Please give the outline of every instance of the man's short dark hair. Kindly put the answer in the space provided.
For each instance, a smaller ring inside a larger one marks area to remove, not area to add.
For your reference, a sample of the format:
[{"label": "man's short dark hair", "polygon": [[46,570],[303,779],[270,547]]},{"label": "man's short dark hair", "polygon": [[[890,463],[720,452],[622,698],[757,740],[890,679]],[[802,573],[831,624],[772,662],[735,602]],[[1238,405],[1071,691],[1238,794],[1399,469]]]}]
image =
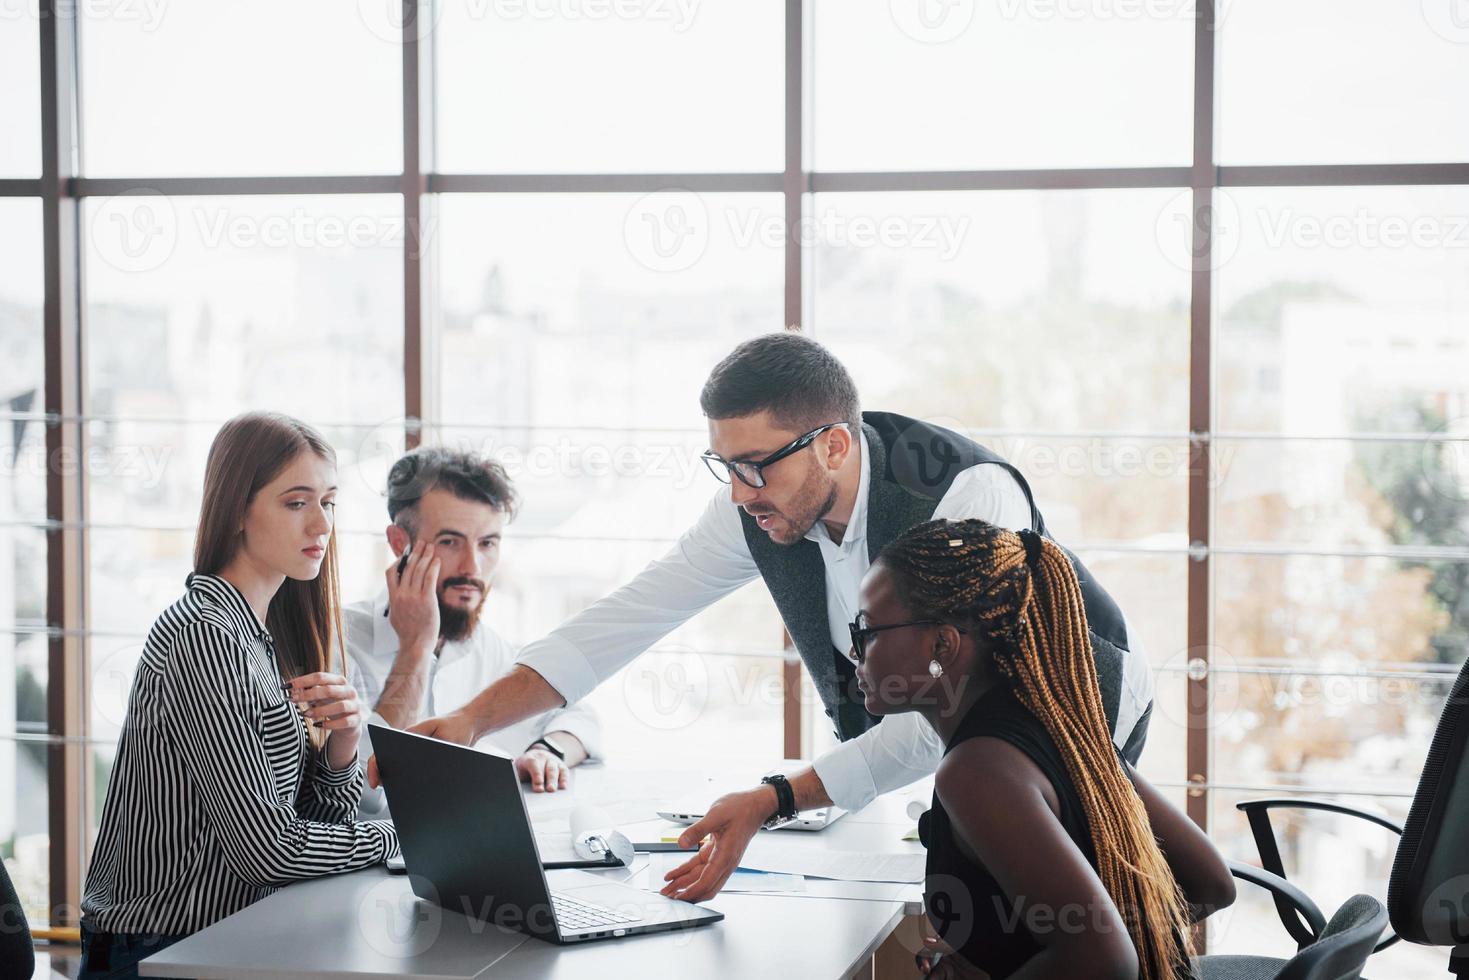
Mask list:
[{"label": "man's short dark hair", "polygon": [[477,453],[434,446],[426,446],[412,450],[399,459],[390,470],[387,481],[388,514],[393,521],[414,531],[417,503],[431,490],[442,489],[463,500],[487,504],[512,519],[518,505],[518,498],[508,475],[501,464]]},{"label": "man's short dark hair", "polygon": [[855,383],[841,362],[821,344],[796,332],[782,332],[763,335],[742,343],[713,369],[701,392],[700,403],[705,416],[711,419],[741,418],[768,410],[778,426],[799,433],[833,422],[853,423],[853,434],[860,430],[861,408]]}]

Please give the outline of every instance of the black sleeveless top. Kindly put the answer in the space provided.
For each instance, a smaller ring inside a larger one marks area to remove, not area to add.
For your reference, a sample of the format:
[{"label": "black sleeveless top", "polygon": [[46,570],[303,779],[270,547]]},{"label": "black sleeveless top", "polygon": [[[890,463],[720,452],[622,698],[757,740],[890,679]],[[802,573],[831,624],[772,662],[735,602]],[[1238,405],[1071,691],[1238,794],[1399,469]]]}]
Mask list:
[{"label": "black sleeveless top", "polygon": [[[1042,949],[1026,927],[1028,909],[1024,900],[1013,902],[986,868],[970,859],[959,848],[948,816],[935,791],[931,810],[919,820],[920,838],[928,850],[924,900],[928,916],[939,936],[971,963],[989,973],[994,980],[1009,976]],[[1059,801],[1059,818],[1068,835],[1095,869],[1097,862],[1084,809],[1057,747],[1039,720],[1015,698],[1008,685],[1001,683],[981,697],[965,716],[945,749],[945,756],[964,741],[983,736],[999,738],[1019,749],[1040,768],[1052,785]]]}]

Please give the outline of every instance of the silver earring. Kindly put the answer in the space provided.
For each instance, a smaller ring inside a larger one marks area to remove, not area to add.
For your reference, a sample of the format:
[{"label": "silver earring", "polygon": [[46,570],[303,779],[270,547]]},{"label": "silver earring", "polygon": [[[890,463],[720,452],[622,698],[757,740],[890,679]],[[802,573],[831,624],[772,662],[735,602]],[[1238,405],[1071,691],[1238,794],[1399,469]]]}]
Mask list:
[{"label": "silver earring", "polygon": [[935,679],[941,677],[943,673],[943,666],[936,658],[930,661],[929,670],[930,675]]}]

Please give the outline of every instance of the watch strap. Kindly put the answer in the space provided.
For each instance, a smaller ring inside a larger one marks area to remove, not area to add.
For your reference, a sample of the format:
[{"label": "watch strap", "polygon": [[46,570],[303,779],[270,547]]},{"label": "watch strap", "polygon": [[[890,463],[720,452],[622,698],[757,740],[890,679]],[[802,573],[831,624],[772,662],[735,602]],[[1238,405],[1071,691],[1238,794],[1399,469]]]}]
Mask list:
[{"label": "watch strap", "polygon": [[565,761],[565,752],[544,738],[539,738],[531,743],[527,750],[542,747],[558,758],[560,760]]},{"label": "watch strap", "polygon": [[794,819],[797,814],[794,791],[786,777],[780,773],[762,778],[761,782],[772,786],[775,790],[777,797],[777,811],[768,823],[772,825],[785,822]]}]

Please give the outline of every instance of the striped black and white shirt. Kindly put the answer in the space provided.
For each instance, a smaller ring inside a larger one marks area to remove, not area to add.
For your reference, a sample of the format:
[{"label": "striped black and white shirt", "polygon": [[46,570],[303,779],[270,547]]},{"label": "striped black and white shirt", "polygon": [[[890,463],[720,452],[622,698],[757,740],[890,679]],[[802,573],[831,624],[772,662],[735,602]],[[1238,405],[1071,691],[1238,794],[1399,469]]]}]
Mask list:
[{"label": "striped black and white shirt", "polygon": [[191,574],[186,594],[160,617],[151,629],[135,676],[82,902],[83,922],[98,932],[190,934],[255,902],[294,880],[362,868],[397,852],[397,838],[390,823],[353,821],[364,779],[360,759],[345,771],[334,771],[310,743],[303,715],[284,693],[272,639],[236,587],[216,575]]}]

